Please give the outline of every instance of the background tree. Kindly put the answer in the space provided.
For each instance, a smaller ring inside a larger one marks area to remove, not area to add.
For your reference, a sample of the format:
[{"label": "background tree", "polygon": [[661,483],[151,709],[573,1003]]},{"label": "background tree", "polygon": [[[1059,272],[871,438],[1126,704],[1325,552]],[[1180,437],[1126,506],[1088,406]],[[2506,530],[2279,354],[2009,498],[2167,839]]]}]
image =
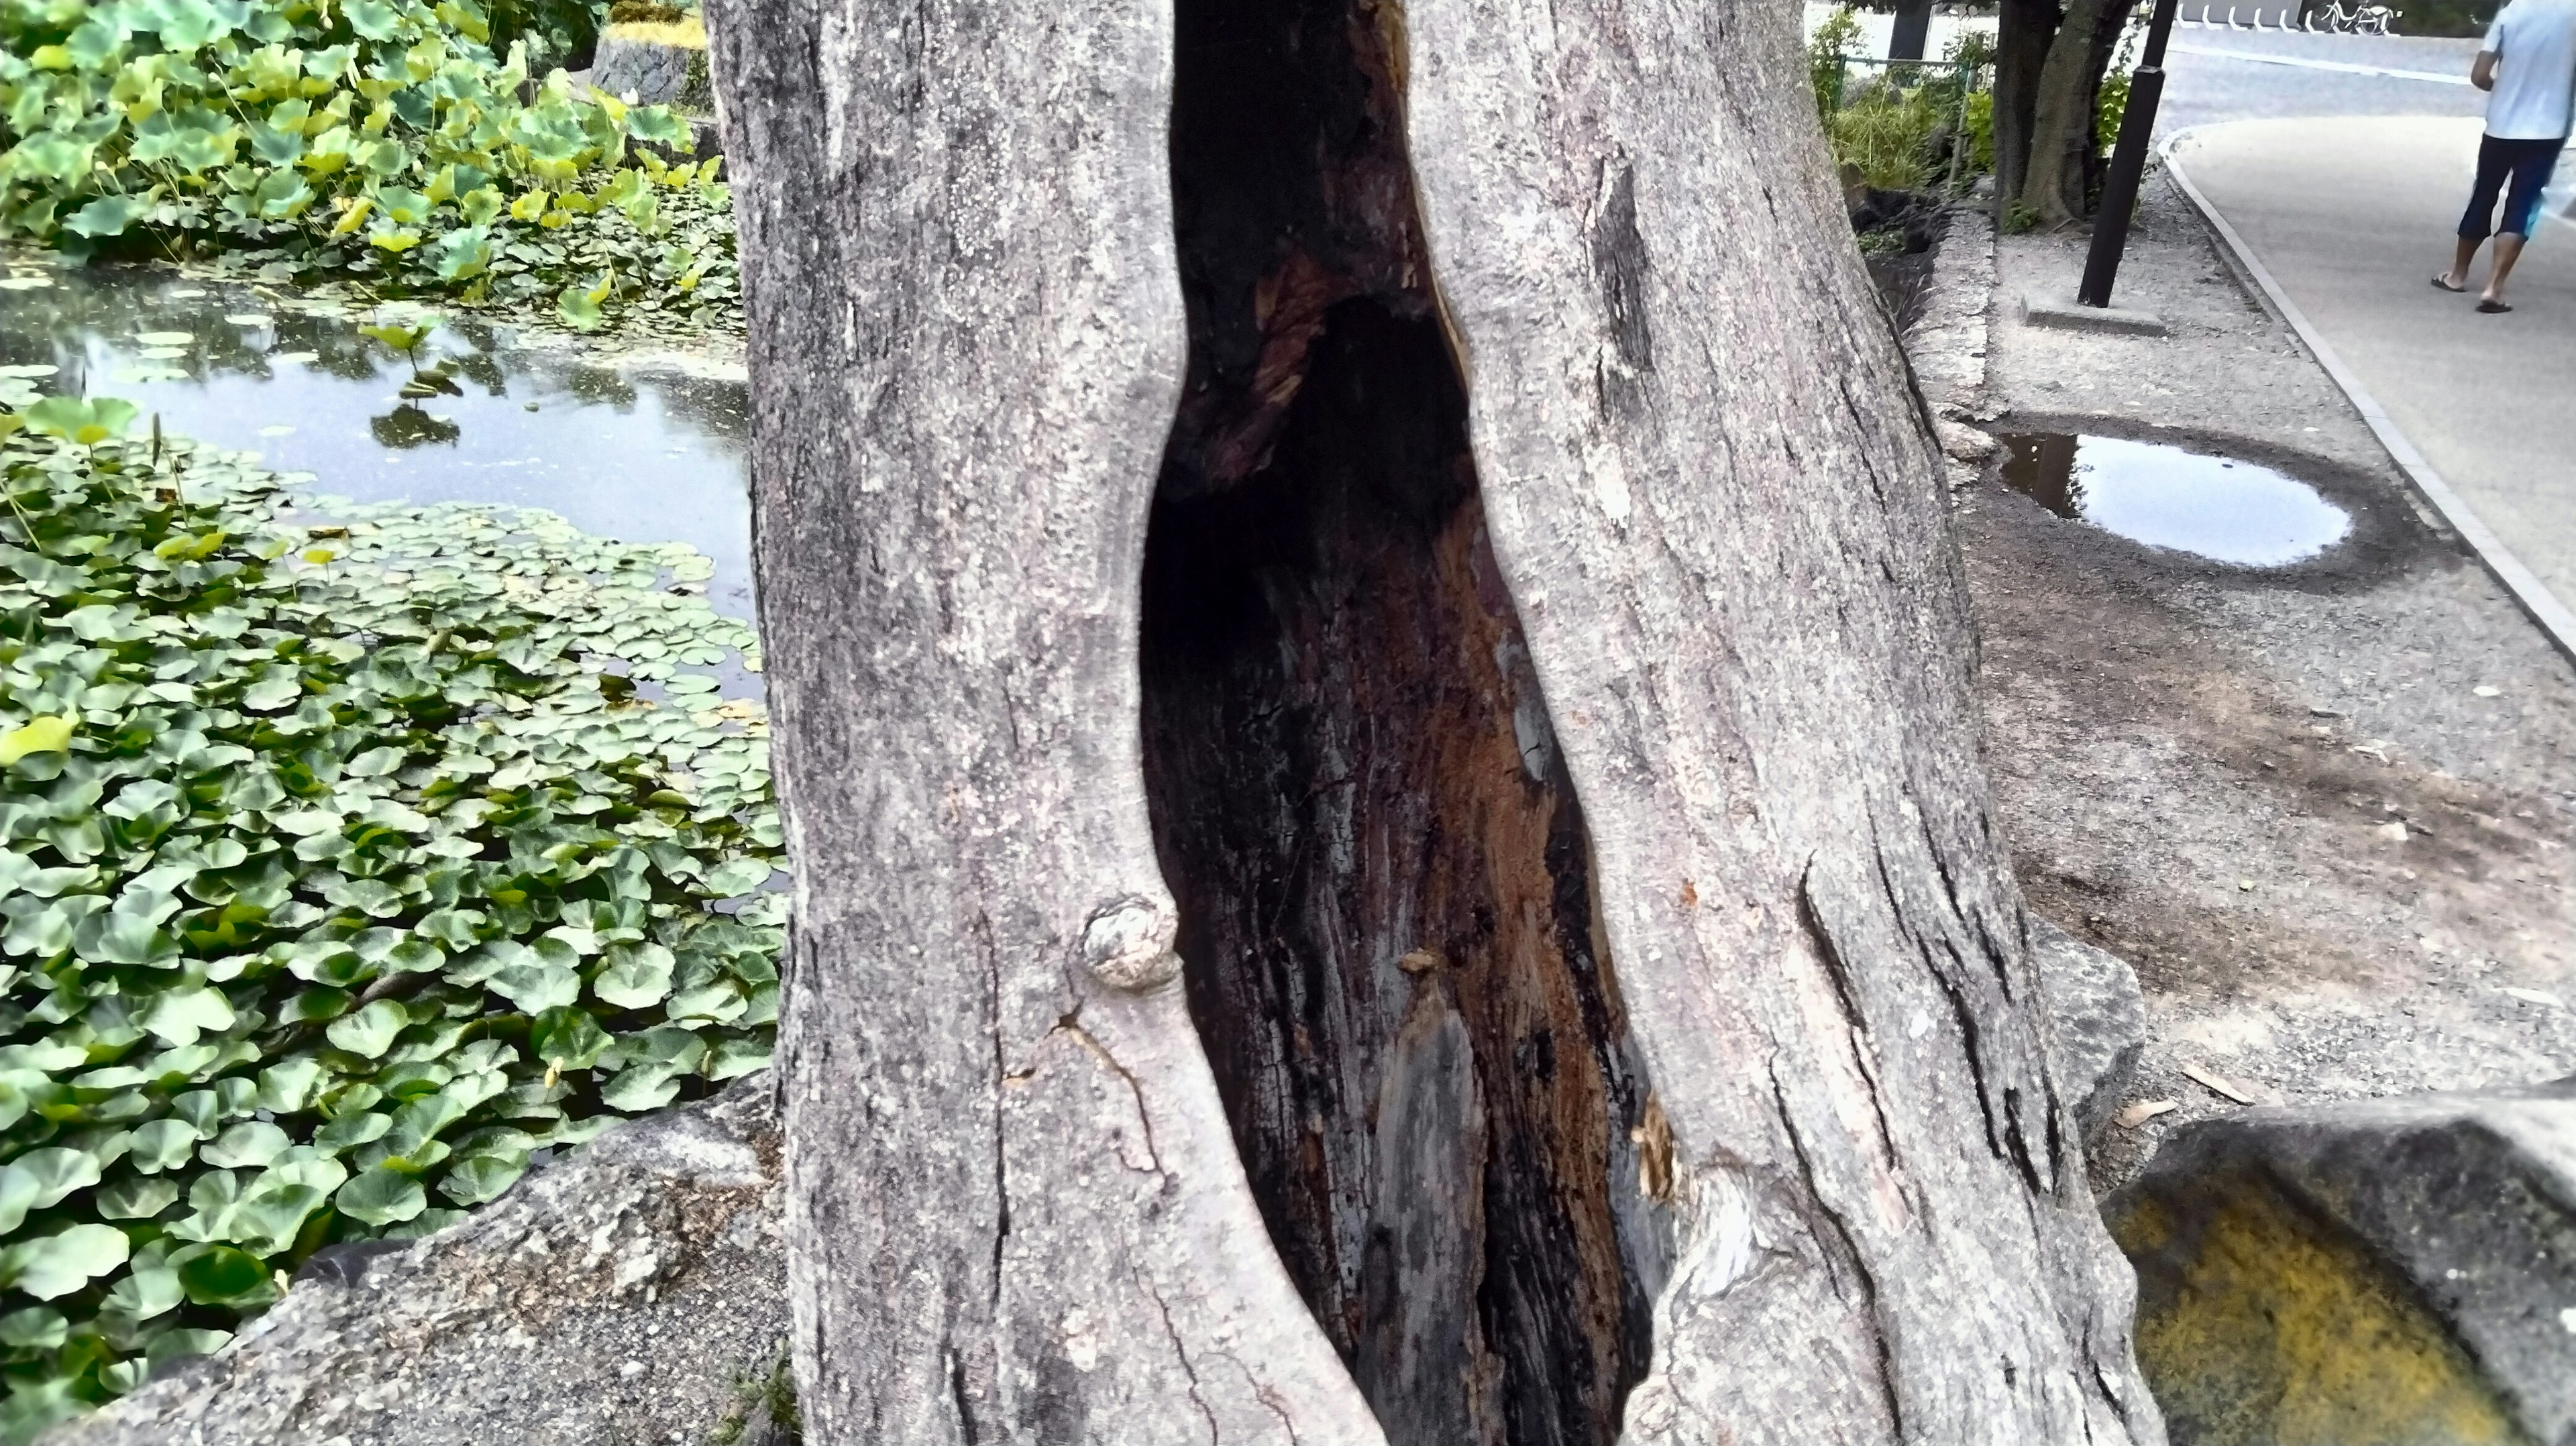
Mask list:
[{"label": "background tree", "polygon": [[2120,35],[2135,7],[2135,0],[2068,0],[2062,9],[2054,0],[2000,0],[1994,123],[1997,196],[2025,207],[2036,224],[2050,228],[2079,221],[2088,214],[2101,163],[2096,136],[2096,113],[2102,86]]},{"label": "background tree", "polygon": [[2160,1442],[2130,1354],[2130,1278],[2095,1217],[2073,1122],[2049,1074],[2021,903],[1987,811],[1969,694],[1967,617],[1926,424],[1838,211],[1788,12],[1772,4],[1651,0],[1103,0],[716,0],[711,27],[732,130],[748,292],[756,540],[780,782],[798,881],[781,1044],[797,1362],[808,1429],[823,1443],[1039,1440]]}]

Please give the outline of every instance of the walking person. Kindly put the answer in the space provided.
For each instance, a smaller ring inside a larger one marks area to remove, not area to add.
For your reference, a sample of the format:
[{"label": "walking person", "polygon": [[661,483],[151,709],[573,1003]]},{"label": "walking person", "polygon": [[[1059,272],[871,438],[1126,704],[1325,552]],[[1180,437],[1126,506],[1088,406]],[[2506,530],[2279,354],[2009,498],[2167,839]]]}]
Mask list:
[{"label": "walking person", "polygon": [[[2502,300],[2506,281],[2537,222],[2542,195],[2571,131],[2571,110],[2576,110],[2576,0],[2512,0],[2491,24],[2473,64],[2471,84],[2490,93],[2472,196],[2460,223],[2452,267],[2432,278],[2432,285],[2451,292],[2466,291],[2470,266],[2480,245],[2492,234],[2495,240],[2490,276],[2475,309],[2482,313],[2504,313],[2513,309]],[[2501,222],[2494,216],[2500,192],[2504,203]]]}]

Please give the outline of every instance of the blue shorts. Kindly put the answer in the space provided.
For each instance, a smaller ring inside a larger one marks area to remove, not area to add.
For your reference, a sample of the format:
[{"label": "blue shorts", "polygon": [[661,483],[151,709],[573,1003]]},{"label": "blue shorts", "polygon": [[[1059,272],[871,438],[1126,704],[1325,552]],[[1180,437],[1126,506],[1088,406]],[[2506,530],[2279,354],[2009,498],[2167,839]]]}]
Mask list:
[{"label": "blue shorts", "polygon": [[[2541,199],[2566,139],[2507,139],[2483,134],[2480,145],[2474,190],[2457,232],[2464,239],[2481,240],[2500,231],[2528,240],[2535,226]],[[2504,196],[2504,216],[2498,225],[2493,215],[2500,190]]]}]

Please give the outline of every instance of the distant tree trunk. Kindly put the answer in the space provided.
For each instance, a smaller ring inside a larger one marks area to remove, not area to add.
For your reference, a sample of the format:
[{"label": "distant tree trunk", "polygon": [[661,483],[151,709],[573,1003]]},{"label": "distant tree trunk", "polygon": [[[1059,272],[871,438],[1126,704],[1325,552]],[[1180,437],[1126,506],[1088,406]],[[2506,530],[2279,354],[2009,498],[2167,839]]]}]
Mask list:
[{"label": "distant tree trunk", "polygon": [[2021,197],[2029,168],[2041,77],[2058,27],[2060,11],[2056,0],[2000,0],[1993,106],[1993,129],[1997,216]]},{"label": "distant tree trunk", "polygon": [[1929,23],[1932,13],[1932,0],[1904,0],[1894,12],[1888,58],[1894,60],[1919,60],[1925,57]]},{"label": "distant tree trunk", "polygon": [[1969,693],[1967,619],[1933,445],[1840,213],[1787,11],[1764,0],[1099,0],[714,0],[747,282],[755,532],[780,784],[797,882],[781,1048],[797,1369],[808,1438],[825,1446],[1037,1441],[1144,1443],[2162,1442],[2130,1349],[2131,1278],[2096,1218],[2069,1104],[2050,1077],[2021,901],[1988,810]]},{"label": "distant tree trunk", "polygon": [[2036,90],[2030,158],[2019,198],[2036,213],[2039,226],[2058,227],[2081,221],[2089,209],[2087,182],[2091,157],[2096,149],[2094,108],[2103,70],[2133,0],[2068,0],[2062,20],[2050,45]]}]

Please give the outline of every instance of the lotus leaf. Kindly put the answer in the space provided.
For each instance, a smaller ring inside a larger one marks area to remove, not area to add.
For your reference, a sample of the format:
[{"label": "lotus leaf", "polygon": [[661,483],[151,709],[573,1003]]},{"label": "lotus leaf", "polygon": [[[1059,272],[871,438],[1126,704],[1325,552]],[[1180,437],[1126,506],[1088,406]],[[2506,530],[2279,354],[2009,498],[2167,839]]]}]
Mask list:
[{"label": "lotus leaf", "polygon": [[67,1295],[124,1264],[130,1251],[125,1233],[104,1224],[76,1224],[53,1234],[22,1240],[0,1253],[0,1278],[7,1278],[20,1290],[40,1300],[51,1300]]},{"label": "lotus leaf", "polygon": [[[66,721],[0,777],[0,916],[9,1025],[0,1029],[0,1126],[39,1131],[0,1171],[0,1246],[20,1278],[59,1292],[65,1343],[28,1348],[0,1427],[132,1385],[180,1298],[179,1268],[229,1249],[260,1265],[193,1308],[238,1319],[275,1299],[274,1272],[329,1241],[429,1230],[508,1187],[538,1143],[573,1148],[624,1113],[692,1096],[767,1059],[782,895],[763,889],[779,849],[758,706],[728,700],[682,656],[748,646],[749,630],[672,589],[695,553],[602,543],[541,512],[327,503],[330,528],[281,520],[274,479],[234,457],[178,439],[119,440],[130,417],[88,402],[0,440],[0,462],[80,483],[18,492],[40,547],[0,550],[0,597],[35,629],[0,669],[0,696],[21,701],[0,736],[38,716]],[[77,1274],[79,1243],[31,1246],[89,1223],[129,1222],[148,1244],[102,1279]],[[754,891],[727,916],[708,909],[710,880]],[[420,328],[427,317],[388,311],[370,324]],[[192,644],[184,667],[161,650],[172,637]]]},{"label": "lotus leaf", "polygon": [[413,1218],[426,1208],[426,1194],[419,1180],[379,1165],[356,1176],[337,1191],[332,1201],[340,1212],[366,1224],[379,1227]]},{"label": "lotus leaf", "polygon": [[343,1018],[336,1020],[327,1027],[326,1035],[335,1046],[366,1058],[380,1057],[391,1047],[396,1037],[410,1022],[408,1013],[400,1003],[392,1000],[378,1000]]},{"label": "lotus leaf", "polygon": [[223,1305],[237,1302],[272,1288],[268,1269],[256,1255],[225,1245],[211,1244],[178,1253],[171,1261],[186,1299],[198,1305]]}]

